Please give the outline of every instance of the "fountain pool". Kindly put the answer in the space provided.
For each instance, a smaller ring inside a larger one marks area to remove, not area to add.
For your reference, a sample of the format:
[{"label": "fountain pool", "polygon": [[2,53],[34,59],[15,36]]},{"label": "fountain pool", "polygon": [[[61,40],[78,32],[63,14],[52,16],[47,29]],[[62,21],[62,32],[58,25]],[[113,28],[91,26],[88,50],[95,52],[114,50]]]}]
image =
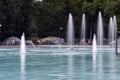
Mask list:
[{"label": "fountain pool", "polygon": [[26,51],[28,52],[25,54],[20,54],[19,52],[19,48],[0,48],[0,79],[3,80],[119,80],[120,70],[120,57],[118,57],[115,55],[114,48],[104,47],[102,51],[98,49],[96,55],[93,55],[92,52],[92,48],[91,46],[84,48],[77,46],[78,47],[74,47],[72,51],[67,48],[68,47],[63,47],[60,49],[56,47],[50,47],[32,48],[28,48]]}]

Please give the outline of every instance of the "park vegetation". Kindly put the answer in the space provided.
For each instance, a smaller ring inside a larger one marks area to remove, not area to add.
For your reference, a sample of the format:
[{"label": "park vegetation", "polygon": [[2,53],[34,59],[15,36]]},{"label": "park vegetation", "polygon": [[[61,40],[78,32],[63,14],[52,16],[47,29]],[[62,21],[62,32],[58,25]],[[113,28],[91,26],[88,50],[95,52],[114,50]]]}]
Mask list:
[{"label": "park vegetation", "polygon": [[[87,38],[90,38],[90,31],[92,28],[92,33],[96,32],[97,23],[98,13],[100,10],[102,13],[102,14],[104,25],[104,32],[107,33],[103,35],[106,37],[107,37],[108,28],[109,18],[115,15],[117,16],[118,30],[120,29],[120,25],[119,27],[120,21],[120,0],[45,0],[41,1],[29,0],[0,0],[0,24],[2,25],[0,28],[1,41],[8,37],[13,36],[19,37],[23,34],[21,33],[24,32],[26,36],[27,39],[31,39],[29,38],[36,39],[41,38],[49,36],[56,36],[66,38],[67,26],[68,16],[70,12],[73,15],[75,31],[75,35],[79,40],[80,34],[81,22],[82,14],[84,13],[86,14],[87,32]],[[60,30],[61,26],[64,29]]]}]

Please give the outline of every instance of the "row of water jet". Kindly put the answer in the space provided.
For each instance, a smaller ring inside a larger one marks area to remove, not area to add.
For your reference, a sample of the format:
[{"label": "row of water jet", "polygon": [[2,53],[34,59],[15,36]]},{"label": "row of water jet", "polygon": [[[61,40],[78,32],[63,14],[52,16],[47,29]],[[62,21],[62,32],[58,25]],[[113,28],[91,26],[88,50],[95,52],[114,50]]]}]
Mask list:
[{"label": "row of water jet", "polygon": [[73,19],[71,13],[69,15],[68,22],[67,35],[67,45],[70,45],[71,50],[72,49],[74,44],[74,30]]},{"label": "row of water jet", "polygon": [[[104,35],[103,26],[102,16],[101,12],[99,12],[98,17],[97,33],[97,35],[97,43],[95,43],[96,40],[94,40],[96,38],[93,38],[93,42],[93,46],[97,44],[98,44],[98,47],[101,48],[102,48],[103,42],[103,37],[104,39],[103,33]],[[69,14],[68,25],[67,39],[67,43],[69,46],[70,44],[72,49],[72,46],[74,43],[74,29],[72,16],[73,15]],[[117,29],[116,16],[114,16],[112,20],[112,16],[110,19],[109,26],[109,44],[110,42],[115,40],[115,33]],[[86,32],[86,25],[85,18],[85,14],[83,14],[82,19],[81,32],[81,36],[80,40],[84,43],[85,43],[85,40],[86,36],[85,38]],[[96,48],[95,51],[92,52],[94,52],[98,51],[97,50]],[[94,36],[96,37],[95,34]],[[97,46],[95,47],[97,48]],[[94,50],[94,47],[93,48]]]},{"label": "row of water jet", "polygon": [[97,32],[97,43],[99,46],[101,48],[103,44],[103,25],[102,16],[101,12],[99,12],[98,19]]},{"label": "row of water jet", "polygon": [[[74,30],[73,19],[71,14],[69,14],[68,24],[67,37],[67,45],[70,45],[71,50],[73,48],[74,40]],[[85,14],[83,14],[82,22],[81,33],[81,40],[84,39],[85,41],[86,30],[85,32],[86,28],[85,18]],[[100,35],[100,40],[100,44],[103,45],[101,44],[103,39],[103,38],[102,34],[103,35],[103,29],[101,28],[102,27],[104,26],[101,26],[102,24],[101,14],[99,14],[100,16],[100,20],[97,21],[101,23],[97,24],[99,25],[98,28],[99,26],[101,30],[102,29],[102,30],[99,31],[101,31],[99,35],[98,36]],[[97,45],[96,40],[96,36],[94,33],[93,44],[93,52],[97,52]],[[101,34],[101,32],[102,32],[102,33]],[[101,38],[102,37],[102,39]]]},{"label": "row of water jet", "polygon": [[[95,44],[98,44],[100,48],[102,47],[103,43],[103,25],[102,16],[101,12],[99,12],[98,19],[97,32],[97,43]],[[69,14],[68,25],[67,39],[67,44],[69,45],[73,45],[74,43],[74,29],[72,16],[73,15]],[[82,18],[81,31],[80,42],[81,40],[84,44],[85,43],[86,35],[86,25],[85,14],[83,14]],[[95,37],[96,37],[96,36],[95,35]],[[94,44],[93,43],[93,45],[94,45]]]},{"label": "row of water jet", "polygon": [[112,17],[114,18],[110,17],[109,24],[109,28],[108,41],[109,44],[112,45],[112,48],[115,41],[115,36],[117,29],[117,25],[116,16]]},{"label": "row of water jet", "polygon": [[85,14],[83,14],[82,19],[81,29],[81,33],[80,40],[81,44],[85,45],[86,37],[86,23]]}]

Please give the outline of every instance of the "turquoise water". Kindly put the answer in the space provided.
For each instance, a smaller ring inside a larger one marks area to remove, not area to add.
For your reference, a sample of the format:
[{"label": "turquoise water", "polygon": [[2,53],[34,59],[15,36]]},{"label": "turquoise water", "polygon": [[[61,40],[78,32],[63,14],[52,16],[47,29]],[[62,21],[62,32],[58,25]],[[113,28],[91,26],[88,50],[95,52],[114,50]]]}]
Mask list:
[{"label": "turquoise water", "polygon": [[99,50],[96,54],[93,55],[92,50],[90,47],[86,48],[81,48],[77,47],[79,48],[74,48],[74,51],[70,51],[69,49],[65,48],[57,49],[59,48],[37,48],[33,49],[31,48],[27,49],[27,53],[25,54],[20,54],[18,48],[1,48],[0,51],[0,80],[119,80],[120,70],[120,57],[116,56],[113,48],[104,48],[103,50]]}]

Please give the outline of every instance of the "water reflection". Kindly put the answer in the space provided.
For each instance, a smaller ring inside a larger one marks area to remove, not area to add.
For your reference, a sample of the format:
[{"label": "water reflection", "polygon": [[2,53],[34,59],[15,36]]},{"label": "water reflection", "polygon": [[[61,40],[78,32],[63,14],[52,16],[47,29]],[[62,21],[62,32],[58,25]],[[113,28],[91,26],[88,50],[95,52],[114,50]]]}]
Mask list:
[{"label": "water reflection", "polygon": [[82,73],[81,76],[82,74],[81,78],[82,77],[84,76],[84,72],[88,71],[87,70],[87,66],[86,65],[87,63],[86,58],[87,58],[85,54],[83,55],[82,55],[81,59],[80,63],[81,61],[80,65],[81,63],[81,68],[80,66],[81,70],[80,73]]},{"label": "water reflection", "polygon": [[22,54],[20,55],[21,67],[21,80],[25,80],[25,66],[26,54]]},{"label": "water reflection", "polygon": [[99,54],[98,57],[99,55],[98,60],[98,68],[97,66],[98,69],[98,73],[97,71],[98,75],[98,80],[103,80],[103,53],[97,53]]},{"label": "water reflection", "polygon": [[[68,58],[68,80],[73,80],[73,73],[74,75],[73,71],[73,67],[74,63],[73,65],[74,60],[73,59],[73,55],[69,55]],[[72,52],[72,54],[73,54],[73,53]]]},{"label": "water reflection", "polygon": [[94,75],[96,75],[96,71],[97,63],[96,64],[97,60],[96,62],[97,53],[95,52],[93,53],[92,53],[93,65],[93,71]]},{"label": "water reflection", "polygon": [[[62,63],[63,66],[59,66],[58,69],[53,69],[56,70],[52,72],[55,72],[55,76],[51,76],[55,78],[57,77],[57,79],[55,80],[64,80],[62,79],[71,80],[77,79],[81,80],[79,79],[90,80],[88,79],[93,80],[106,80],[110,79],[115,80],[118,78],[116,70],[117,68],[116,64],[117,66],[116,56],[112,54],[112,55],[108,53],[97,52],[97,53],[88,54],[72,55],[75,53],[71,53],[65,58],[62,56],[59,61],[60,65]],[[25,60],[26,56],[25,54],[21,54],[21,80],[25,80],[25,72],[26,74],[25,67],[25,62],[26,64]],[[54,59],[56,61],[51,61],[53,62],[57,61],[58,64],[58,60]],[[44,71],[44,74],[47,74],[47,70],[45,73]],[[64,64],[61,62],[65,62],[65,64]],[[56,68],[56,64],[55,66],[52,66]],[[50,58],[52,57],[54,56],[50,56]],[[56,57],[60,58],[57,56],[56,56]],[[43,73],[39,73],[42,74],[43,74]],[[63,68],[64,66],[64,70]],[[59,71],[60,69],[60,73]],[[50,72],[49,74],[51,74]],[[48,80],[47,78],[46,80]]]},{"label": "water reflection", "polygon": [[109,68],[110,74],[113,74],[109,76],[111,78],[109,79],[114,79],[115,80],[116,78],[116,74],[117,76],[116,71],[116,64],[115,57],[116,59],[115,55],[109,55]]}]

